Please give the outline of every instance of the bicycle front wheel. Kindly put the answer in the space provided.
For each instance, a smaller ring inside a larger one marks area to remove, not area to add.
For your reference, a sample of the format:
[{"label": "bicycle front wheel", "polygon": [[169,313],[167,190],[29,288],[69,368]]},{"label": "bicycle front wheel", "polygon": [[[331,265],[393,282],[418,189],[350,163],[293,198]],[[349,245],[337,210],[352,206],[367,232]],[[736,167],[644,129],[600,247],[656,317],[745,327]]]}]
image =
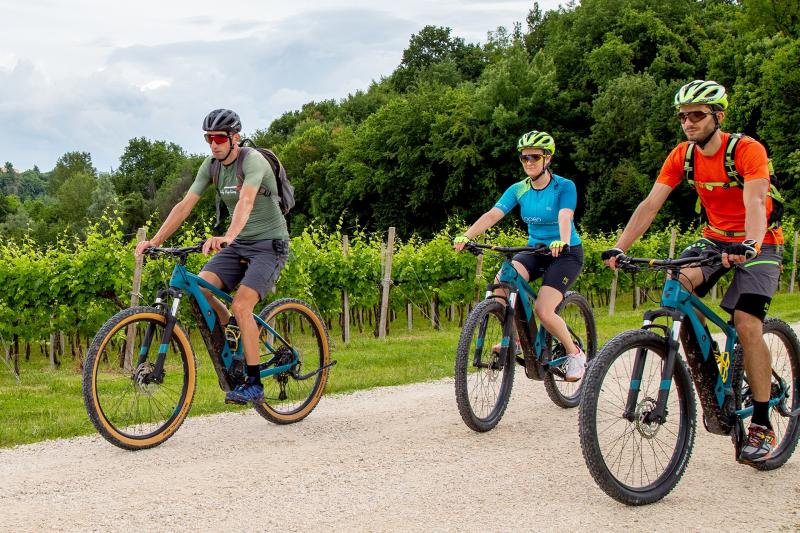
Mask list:
[{"label": "bicycle front wheel", "polygon": [[[566,293],[565,297],[559,305],[556,311],[564,321],[574,343],[586,353],[587,364],[593,359],[596,353],[597,340],[596,327],[590,304],[581,294],[571,291]],[[582,381],[570,382],[564,380],[564,372],[559,370],[558,374],[547,372],[544,378],[544,385],[549,397],[556,405],[566,408],[573,408],[578,406],[580,402]],[[566,352],[562,344],[548,332],[546,336],[546,345],[550,351],[549,360],[565,356]]]},{"label": "bicycle front wheel", "polygon": [[[177,324],[173,330],[172,341],[166,346],[160,346],[167,320],[166,314],[162,310],[151,307],[136,307],[121,311],[106,322],[95,336],[88,351],[83,370],[83,398],[90,419],[100,434],[113,445],[130,450],[146,449],[159,445],[171,437],[184,421],[190,409],[196,386],[196,364],[194,354],[187,335]],[[124,368],[124,358],[127,338],[133,343],[131,369]],[[166,353],[162,373],[157,373],[155,364],[159,351]]]},{"label": "bicycle front wheel", "polygon": [[255,410],[269,421],[280,424],[288,424],[300,421],[311,413],[320,400],[327,382],[329,370],[329,337],[324,323],[317,313],[300,299],[280,299],[268,305],[259,315],[280,337],[275,336],[267,328],[259,327],[260,364],[265,369],[288,365],[297,354],[297,361],[289,370],[264,378],[264,402],[254,404]]},{"label": "bicycle front wheel", "polygon": [[[800,425],[796,416],[792,417],[790,413],[800,407],[800,343],[793,329],[783,321],[775,318],[766,318],[763,328],[763,337],[771,355],[772,377],[772,387],[771,398],[782,396],[783,400],[769,411],[769,418],[776,437],[776,446],[768,459],[751,465],[760,470],[773,470],[785,464],[795,450],[800,434]],[[737,376],[738,384],[734,383],[737,410],[752,406],[752,393],[743,372]]]},{"label": "bicycle front wheel", "polygon": [[504,337],[503,330],[505,315],[505,307],[492,298],[479,303],[468,316],[462,329],[457,350],[455,370],[455,385],[457,405],[462,418],[466,425],[475,431],[482,432],[490,430],[496,426],[502,417],[509,401],[514,375],[513,342],[508,348],[504,357],[494,348],[502,343]]},{"label": "bicycle front wheel", "polygon": [[[676,485],[684,472],[692,450],[696,428],[696,407],[689,374],[684,361],[680,357],[676,358],[674,371],[669,381],[669,391],[665,421],[651,421],[647,416],[655,409],[659,391],[667,383],[662,383],[662,371],[668,348],[664,338],[646,330],[635,330],[622,333],[603,346],[584,378],[579,420],[580,443],[587,466],[598,485],[612,498],[629,505],[639,505],[652,503],[666,496]],[[632,387],[639,390],[634,411],[628,417],[624,416],[629,393]],[[640,380],[632,375],[637,354],[644,357],[643,371]]]}]

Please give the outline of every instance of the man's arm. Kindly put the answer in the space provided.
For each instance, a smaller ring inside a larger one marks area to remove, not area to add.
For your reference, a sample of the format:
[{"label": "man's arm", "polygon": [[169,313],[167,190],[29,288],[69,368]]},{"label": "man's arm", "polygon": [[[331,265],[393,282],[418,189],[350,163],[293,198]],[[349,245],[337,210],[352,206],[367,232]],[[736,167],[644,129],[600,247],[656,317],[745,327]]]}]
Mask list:
[{"label": "man's arm", "polygon": [[[761,246],[767,228],[766,213],[766,199],[770,185],[769,179],[752,179],[745,182],[743,188],[743,201],[745,208],[745,240],[753,240],[757,242],[756,251]],[[723,252],[722,257],[722,262],[725,267],[729,267],[731,263],[742,263],[748,259],[744,254],[728,249],[733,253]]]},{"label": "man's arm", "polygon": [[136,249],[136,255],[141,255],[144,250],[151,247],[158,247],[170,237],[180,226],[183,223],[199,200],[200,196],[190,191],[186,194],[184,198],[173,207],[166,219],[153,237],[149,240],[138,243]]},{"label": "man's arm", "polygon": [[245,226],[250,216],[259,187],[249,186],[243,186],[240,191],[238,200],[231,218],[231,224],[223,237],[213,237],[207,240],[203,247],[203,253],[207,254],[211,251],[218,251],[222,248],[223,244],[228,245],[235,239]]},{"label": "man's arm", "polygon": [[770,179],[752,179],[744,183],[743,190],[743,200],[745,208],[745,239],[752,239],[761,244],[764,238],[767,229],[766,210],[766,200],[770,186]]}]

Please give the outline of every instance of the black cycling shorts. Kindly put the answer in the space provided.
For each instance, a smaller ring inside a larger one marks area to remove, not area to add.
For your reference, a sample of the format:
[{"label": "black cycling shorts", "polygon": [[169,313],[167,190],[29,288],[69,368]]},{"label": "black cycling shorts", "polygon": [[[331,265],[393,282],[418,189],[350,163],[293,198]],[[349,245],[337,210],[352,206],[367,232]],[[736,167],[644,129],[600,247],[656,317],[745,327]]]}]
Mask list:
[{"label": "black cycling shorts", "polygon": [[[763,320],[771,303],[771,299],[778,287],[782,261],[782,245],[764,244],[758,256],[732,268],[726,268],[722,265],[706,266],[701,267],[703,273],[704,281],[694,289],[694,293],[701,297],[705,296],[723,275],[734,269],[733,279],[720,304],[723,309],[731,314],[737,309],[757,317]],[[703,238],[688,247],[682,252],[681,257],[700,255],[709,251],[713,252],[724,248],[727,243],[711,239]]]},{"label": "black cycling shorts", "polygon": [[554,288],[564,294],[576,281],[584,266],[584,252],[581,245],[570,246],[567,252],[563,252],[557,257],[546,255],[538,255],[527,253],[518,253],[512,259],[522,264],[528,272],[530,282],[542,277],[542,285]]}]

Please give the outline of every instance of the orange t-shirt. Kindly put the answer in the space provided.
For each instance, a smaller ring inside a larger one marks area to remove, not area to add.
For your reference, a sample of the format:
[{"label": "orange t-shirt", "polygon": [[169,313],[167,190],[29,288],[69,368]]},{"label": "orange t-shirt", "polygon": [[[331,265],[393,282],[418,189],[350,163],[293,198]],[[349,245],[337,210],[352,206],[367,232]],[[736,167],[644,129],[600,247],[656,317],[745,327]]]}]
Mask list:
[{"label": "orange t-shirt", "polygon": [[[722,133],[722,141],[720,149],[712,156],[704,156],[696,146],[694,153],[694,173],[695,187],[705,211],[710,225],[724,231],[745,232],[745,207],[743,201],[743,188],[737,186],[728,188],[714,187],[710,190],[701,184],[706,183],[722,183],[730,181],[725,171],[725,152],[730,133]],[[756,179],[769,179],[768,158],[765,148],[758,142],[748,137],[742,137],[737,144],[735,154],[735,165],[745,182]],[[679,184],[684,177],[684,160],[689,142],[683,142],[672,150],[663,165],[657,181],[673,188]],[[780,244],[784,242],[781,228],[767,230],[763,240],[763,244]],[[704,236],[712,239],[730,242],[739,242],[743,237],[727,237],[705,227]],[[767,195],[766,204],[766,216],[768,220],[772,209],[772,199]]]}]

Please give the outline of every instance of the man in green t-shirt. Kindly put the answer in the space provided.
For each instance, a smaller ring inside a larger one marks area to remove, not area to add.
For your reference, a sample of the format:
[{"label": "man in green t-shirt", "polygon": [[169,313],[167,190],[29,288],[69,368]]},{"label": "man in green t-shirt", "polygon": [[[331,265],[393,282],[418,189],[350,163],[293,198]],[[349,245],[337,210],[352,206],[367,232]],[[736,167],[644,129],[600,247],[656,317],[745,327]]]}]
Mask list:
[{"label": "man in green t-shirt", "polygon": [[[216,184],[220,196],[232,214],[230,226],[223,236],[212,236],[203,245],[203,253],[219,252],[206,264],[199,276],[213,285],[227,291],[233,291],[238,286],[230,311],[208,291],[204,290],[223,327],[239,327],[246,365],[247,380],[226,394],[226,402],[240,404],[264,400],[259,368],[258,329],[252,314],[256,305],[274,285],[288,257],[289,239],[286,221],[278,205],[276,178],[267,160],[255,150],[244,152],[239,147],[241,122],[237,113],[227,109],[217,109],[208,114],[204,120],[205,139],[209,143],[212,154],[203,161],[189,190],[183,199],[175,205],[160,228],[150,240],[139,242],[135,253],[140,256],[147,248],[160,246],[186,219],[212,180],[212,160],[216,158],[219,175]],[[242,165],[243,181],[240,185],[236,175],[239,157],[243,157]]]}]

